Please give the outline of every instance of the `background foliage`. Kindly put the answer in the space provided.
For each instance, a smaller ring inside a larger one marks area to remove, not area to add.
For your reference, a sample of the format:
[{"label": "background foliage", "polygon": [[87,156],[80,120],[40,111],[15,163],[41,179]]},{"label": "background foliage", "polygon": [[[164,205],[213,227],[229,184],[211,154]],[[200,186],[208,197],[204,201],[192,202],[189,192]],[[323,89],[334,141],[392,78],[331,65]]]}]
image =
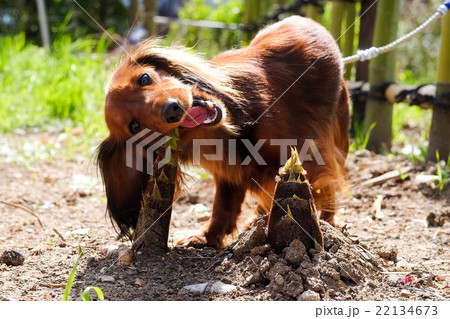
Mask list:
[{"label": "background foliage", "polygon": [[[40,47],[39,27],[35,0],[0,0],[0,119],[0,132],[10,132],[18,129],[61,130],[67,127],[82,126],[89,136],[106,133],[103,115],[104,86],[121,52],[113,41],[72,1],[46,0],[52,43],[50,50]],[[435,83],[440,40],[440,28],[437,24],[399,49],[396,68],[397,82],[411,84]],[[213,29],[183,26],[173,23],[163,42],[168,45],[174,42],[188,46],[210,58],[222,51],[242,45],[243,32],[239,30]],[[180,19],[219,21],[227,23],[243,23],[246,1],[236,0],[184,0],[184,7],[177,13]],[[77,0],[91,15],[120,42],[124,42],[133,21],[129,21],[128,0]],[[426,150],[427,136],[431,112],[401,105],[394,108],[393,134],[396,141],[403,145],[411,141],[411,135],[404,129],[410,127],[420,127],[421,133],[413,140]],[[405,34],[427,19],[441,0],[404,0],[402,7],[399,34]],[[282,0],[272,1],[265,0],[258,2],[268,15],[279,6],[292,4],[294,0]],[[328,27],[331,19],[331,3],[326,3],[322,23]],[[135,25],[143,25],[142,15]]]}]

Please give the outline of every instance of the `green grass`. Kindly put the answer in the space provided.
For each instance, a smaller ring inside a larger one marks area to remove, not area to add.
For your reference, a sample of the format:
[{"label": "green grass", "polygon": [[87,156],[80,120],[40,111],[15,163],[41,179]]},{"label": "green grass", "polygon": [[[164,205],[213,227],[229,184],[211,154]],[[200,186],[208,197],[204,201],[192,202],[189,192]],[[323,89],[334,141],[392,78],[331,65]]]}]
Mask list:
[{"label": "green grass", "polygon": [[11,132],[18,129],[25,130],[32,128],[47,131],[57,130],[61,131],[69,127],[82,126],[86,135],[91,136],[98,132],[104,133],[106,131],[103,119],[104,89],[105,84],[112,67],[112,63],[105,63],[107,42],[105,39],[96,40],[89,38],[85,38],[74,40],[68,35],[62,36],[55,40],[50,50],[28,43],[22,34],[14,37],[9,36],[0,38],[0,119],[0,133]]},{"label": "green grass", "polygon": [[437,165],[436,163],[437,172],[439,187],[439,191],[442,192],[444,188],[447,183],[450,183],[450,156],[448,157],[447,162],[444,167],[441,167],[441,163],[439,151],[437,150],[436,149],[436,153]]},{"label": "green grass", "polygon": [[[63,296],[62,301],[69,301],[69,296],[77,270],[79,263],[81,259],[84,255],[84,253],[80,245],[79,247],[78,256],[75,264],[68,279]],[[90,297],[89,293],[92,289],[95,292],[100,300],[104,300],[104,296],[102,290],[98,287],[90,286],[81,291],[80,295],[82,301],[90,301],[94,300]]]},{"label": "green grass", "polygon": [[[200,52],[208,58],[211,58],[224,51],[231,48],[240,46],[241,30],[212,29],[193,27],[194,26],[185,27],[172,24],[168,35],[163,43],[169,45],[172,43],[179,43],[185,46],[194,48],[196,52]],[[244,2],[235,0],[225,2],[221,0],[215,2],[217,6],[213,7],[207,4],[206,0],[195,0],[191,1],[186,1],[186,5],[179,11],[179,19],[203,20],[218,21],[228,23],[241,23],[244,9]]]},{"label": "green grass", "polygon": [[432,110],[424,110],[417,106],[410,106],[404,103],[400,103],[393,106],[393,118],[392,131],[393,143],[396,155],[404,155],[410,160],[416,162],[422,162],[426,159],[428,144],[428,135],[430,130]]},{"label": "green grass", "polygon": [[370,136],[370,135],[372,131],[376,125],[376,123],[372,123],[365,133],[364,130],[363,125],[359,125],[358,123],[355,123],[355,137],[354,141],[355,142],[350,145],[350,152],[360,152],[366,149]]}]

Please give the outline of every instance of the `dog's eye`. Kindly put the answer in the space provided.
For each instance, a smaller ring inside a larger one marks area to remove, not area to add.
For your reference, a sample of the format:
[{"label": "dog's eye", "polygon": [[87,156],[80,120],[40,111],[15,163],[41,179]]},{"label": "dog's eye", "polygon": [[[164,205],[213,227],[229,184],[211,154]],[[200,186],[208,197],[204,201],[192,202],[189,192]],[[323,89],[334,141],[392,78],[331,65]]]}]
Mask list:
[{"label": "dog's eye", "polygon": [[147,86],[151,84],[152,82],[152,80],[149,74],[146,73],[142,75],[138,80],[138,84],[141,86]]},{"label": "dog's eye", "polygon": [[140,129],[140,123],[136,120],[132,120],[134,121],[131,121],[129,125],[129,129],[132,134],[136,134]]}]

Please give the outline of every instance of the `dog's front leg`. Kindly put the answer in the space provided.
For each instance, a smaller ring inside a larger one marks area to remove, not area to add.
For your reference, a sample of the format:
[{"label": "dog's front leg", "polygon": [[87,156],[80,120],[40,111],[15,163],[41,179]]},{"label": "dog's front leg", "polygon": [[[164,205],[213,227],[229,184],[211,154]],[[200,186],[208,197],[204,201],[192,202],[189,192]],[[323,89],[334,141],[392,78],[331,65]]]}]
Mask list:
[{"label": "dog's front leg", "polygon": [[214,202],[212,215],[206,229],[202,235],[192,236],[176,243],[180,245],[197,246],[209,246],[222,247],[222,241],[224,236],[233,232],[236,227],[237,219],[241,211],[241,207],[246,195],[246,188],[242,186],[237,186],[222,180],[216,180],[216,192]]},{"label": "dog's front leg", "polygon": [[241,211],[242,204],[245,198],[246,188],[242,186],[237,186],[225,181],[220,180],[216,182],[216,192],[214,202],[212,215],[209,226],[205,234],[208,244],[212,244],[221,248],[223,236],[230,234],[235,230],[237,219]]}]

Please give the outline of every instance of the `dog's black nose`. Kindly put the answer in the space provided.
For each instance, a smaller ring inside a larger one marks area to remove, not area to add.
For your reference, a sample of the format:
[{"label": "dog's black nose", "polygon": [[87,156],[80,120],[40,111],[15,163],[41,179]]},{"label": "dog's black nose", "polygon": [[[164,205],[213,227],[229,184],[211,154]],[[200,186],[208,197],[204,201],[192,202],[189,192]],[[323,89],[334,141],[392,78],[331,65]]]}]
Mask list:
[{"label": "dog's black nose", "polygon": [[180,121],[184,113],[184,110],[180,103],[176,99],[172,98],[169,98],[165,103],[162,110],[161,117],[165,122],[170,123],[175,123]]}]

